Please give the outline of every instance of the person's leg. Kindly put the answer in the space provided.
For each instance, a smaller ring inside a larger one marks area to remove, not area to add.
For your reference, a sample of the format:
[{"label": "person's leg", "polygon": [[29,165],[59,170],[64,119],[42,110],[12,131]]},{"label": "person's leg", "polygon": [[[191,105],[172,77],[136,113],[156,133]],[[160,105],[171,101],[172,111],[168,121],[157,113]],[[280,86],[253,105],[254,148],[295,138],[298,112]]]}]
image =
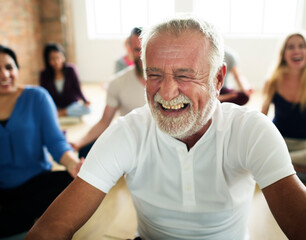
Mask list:
[{"label": "person's leg", "polygon": [[299,166],[301,167],[299,168],[304,168],[304,169],[306,173],[306,140],[302,140],[289,138],[284,138],[288,148],[291,158],[293,164]]},{"label": "person's leg", "polygon": [[236,98],[232,100],[232,102],[238,105],[242,105],[241,106],[246,104],[249,100],[249,96],[248,96],[243,92],[237,92],[237,94],[238,94]]},{"label": "person's leg", "polygon": [[71,104],[66,108],[67,112],[67,116],[74,117],[80,117],[91,112],[90,108],[85,106],[83,103],[79,102],[75,102]]},{"label": "person's leg", "polygon": [[22,186],[14,189],[0,191],[1,200],[0,201],[0,237],[5,237],[20,233],[29,230],[32,226],[35,220],[42,215],[42,214],[52,202],[69,184],[74,179],[65,171],[58,171],[54,172],[46,172],[35,177]]},{"label": "person's leg", "polygon": [[285,141],[287,145],[290,155],[291,159],[297,175],[302,182],[306,183],[306,141],[297,139],[285,138]]},{"label": "person's leg", "polygon": [[[229,102],[234,103],[238,105],[242,105],[246,104],[249,100],[249,96],[247,96],[244,92],[240,92],[233,89],[228,89],[230,88],[223,87],[220,92],[220,95],[224,95],[226,94],[231,97],[227,97],[225,101],[221,101],[224,102]],[[233,94],[234,93],[236,94]]]}]

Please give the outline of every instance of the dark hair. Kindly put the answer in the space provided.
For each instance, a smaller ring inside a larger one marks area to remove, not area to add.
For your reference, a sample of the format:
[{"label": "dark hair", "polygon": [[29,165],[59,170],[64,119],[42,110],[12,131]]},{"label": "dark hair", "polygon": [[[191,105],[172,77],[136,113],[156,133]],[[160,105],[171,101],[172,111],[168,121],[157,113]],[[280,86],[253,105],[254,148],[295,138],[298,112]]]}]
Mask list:
[{"label": "dark hair", "polygon": [[133,28],[130,34],[130,38],[132,35],[137,35],[139,37],[141,35],[142,29],[141,27],[137,27]]},{"label": "dark hair", "polygon": [[9,55],[14,61],[17,68],[19,69],[19,66],[15,52],[11,49],[2,45],[0,45],[0,53],[4,53]]},{"label": "dark hair", "polygon": [[[44,48],[43,55],[45,67],[46,72],[48,73],[52,80],[53,78],[54,80],[55,74],[54,69],[52,67],[49,62],[49,57],[51,52],[53,51],[60,52],[64,55],[64,51],[63,47],[59,44],[55,43],[47,43]],[[65,63],[64,63],[62,71],[65,72]]]},{"label": "dark hair", "polygon": [[49,62],[49,57],[51,52],[53,51],[60,52],[64,55],[64,51],[62,46],[60,44],[54,43],[48,43],[47,45],[46,43],[43,54],[45,67],[47,69],[52,69],[52,68]]}]

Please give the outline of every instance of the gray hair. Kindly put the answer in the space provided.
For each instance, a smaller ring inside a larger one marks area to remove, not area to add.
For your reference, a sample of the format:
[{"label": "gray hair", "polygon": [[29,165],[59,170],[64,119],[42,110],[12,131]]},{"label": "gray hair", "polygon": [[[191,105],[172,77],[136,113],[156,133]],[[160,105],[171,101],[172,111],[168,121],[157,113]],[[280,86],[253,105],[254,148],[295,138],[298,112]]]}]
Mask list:
[{"label": "gray hair", "polygon": [[141,57],[143,65],[144,73],[146,79],[146,71],[145,73],[146,65],[145,57],[146,53],[146,48],[148,43],[153,37],[163,33],[168,33],[174,36],[178,37],[181,33],[189,30],[193,30],[202,34],[204,38],[208,39],[210,43],[210,49],[208,55],[208,60],[210,64],[210,70],[209,79],[212,79],[217,73],[220,68],[224,62],[224,46],[222,37],[218,30],[214,26],[207,22],[193,17],[183,17],[179,18],[175,18],[168,20],[162,22],[147,29],[143,29],[143,30],[140,36],[142,44],[142,50]]}]

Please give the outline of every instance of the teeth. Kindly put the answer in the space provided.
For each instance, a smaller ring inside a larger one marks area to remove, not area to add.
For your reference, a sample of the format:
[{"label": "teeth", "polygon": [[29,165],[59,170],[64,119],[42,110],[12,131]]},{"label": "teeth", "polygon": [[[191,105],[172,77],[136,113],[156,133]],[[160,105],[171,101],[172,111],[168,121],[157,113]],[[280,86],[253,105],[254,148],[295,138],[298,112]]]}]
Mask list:
[{"label": "teeth", "polygon": [[293,59],[294,61],[298,61],[302,60],[302,57],[294,57]]},{"label": "teeth", "polygon": [[6,81],[1,81],[1,85],[6,85],[10,84],[10,81],[8,80]]},{"label": "teeth", "polygon": [[162,105],[163,108],[167,109],[176,110],[180,109],[184,107],[184,105],[185,104],[181,103],[176,105],[170,106],[163,104]]}]

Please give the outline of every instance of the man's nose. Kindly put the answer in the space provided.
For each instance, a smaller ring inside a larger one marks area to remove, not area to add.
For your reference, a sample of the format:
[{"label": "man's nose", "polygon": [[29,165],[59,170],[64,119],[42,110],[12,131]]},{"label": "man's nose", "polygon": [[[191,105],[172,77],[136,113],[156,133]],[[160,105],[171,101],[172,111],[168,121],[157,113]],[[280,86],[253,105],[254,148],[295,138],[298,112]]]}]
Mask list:
[{"label": "man's nose", "polygon": [[178,83],[177,82],[173,77],[172,75],[168,74],[166,75],[165,75],[163,80],[162,81],[160,86],[159,93],[161,96],[165,101],[169,101],[173,99],[179,95]]}]

